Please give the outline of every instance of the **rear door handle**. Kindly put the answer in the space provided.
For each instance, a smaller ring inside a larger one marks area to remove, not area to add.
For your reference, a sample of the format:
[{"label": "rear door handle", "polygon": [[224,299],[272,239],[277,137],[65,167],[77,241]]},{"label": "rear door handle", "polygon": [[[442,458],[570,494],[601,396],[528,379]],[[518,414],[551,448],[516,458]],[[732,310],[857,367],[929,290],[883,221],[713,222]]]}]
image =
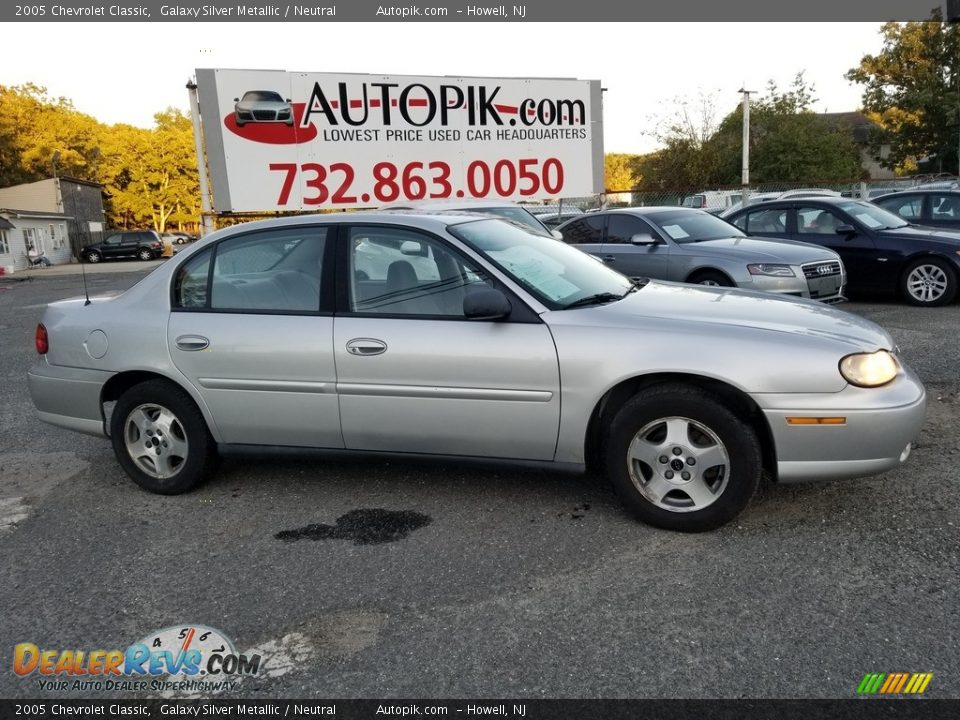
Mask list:
[{"label": "rear door handle", "polygon": [[382,354],[387,350],[387,346],[385,342],[376,339],[366,338],[358,338],[350,340],[346,344],[346,348],[349,353],[360,356],[369,356]]},{"label": "rear door handle", "polygon": [[178,349],[186,351],[197,351],[206,349],[209,345],[209,340],[202,336],[184,335],[176,338],[175,343]]},{"label": "rear door handle", "polygon": [[616,258],[612,255],[607,255],[602,258],[604,262],[615,262]]}]

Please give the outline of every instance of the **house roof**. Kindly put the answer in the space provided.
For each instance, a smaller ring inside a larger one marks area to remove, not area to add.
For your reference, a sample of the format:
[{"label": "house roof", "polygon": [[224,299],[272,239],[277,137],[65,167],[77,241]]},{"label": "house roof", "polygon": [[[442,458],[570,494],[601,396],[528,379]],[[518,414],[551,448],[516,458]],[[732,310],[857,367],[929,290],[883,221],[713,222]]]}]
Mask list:
[{"label": "house roof", "polygon": [[6,208],[0,208],[0,217],[5,216],[11,216],[16,218],[33,219],[74,219],[74,216],[61,213],[29,210],[22,210]]},{"label": "house roof", "polygon": [[836,125],[844,124],[848,126],[851,130],[854,141],[859,144],[866,144],[869,140],[869,136],[872,130],[881,128],[878,124],[868,118],[861,111],[848,111],[850,112],[827,113],[823,113],[819,116]]},{"label": "house roof", "polygon": [[84,185],[100,189],[105,187],[103,184],[92,181],[77,178],[69,176],[60,175],[59,178],[60,182],[67,182],[80,185]]}]

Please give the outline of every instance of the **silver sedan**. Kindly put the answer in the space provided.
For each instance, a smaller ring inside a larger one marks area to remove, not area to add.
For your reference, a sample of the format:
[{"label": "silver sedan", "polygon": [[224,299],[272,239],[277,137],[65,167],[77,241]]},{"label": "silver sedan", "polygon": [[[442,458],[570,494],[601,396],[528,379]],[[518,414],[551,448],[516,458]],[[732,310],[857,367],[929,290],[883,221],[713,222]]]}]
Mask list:
[{"label": "silver sedan", "polygon": [[764,470],[778,481],[846,478],[883,472],[905,461],[925,415],[925,390],[912,371],[899,360],[890,334],[865,319],[807,300],[725,288],[660,282],[636,283],[573,248],[504,219],[467,215],[360,213],[286,218],[235,226],[196,242],[120,296],[65,300],[49,305],[36,332],[37,361],[27,378],[40,419],[68,429],[109,438],[119,463],[137,484],[154,493],[187,492],[214,471],[216,454],[233,446],[277,446],[510,459],[577,467],[602,466],[628,508],[644,522],[680,531],[701,531],[721,526],[746,508]]},{"label": "silver sedan", "polygon": [[847,272],[838,254],[821,246],[801,242],[749,237],[739,229],[703,210],[678,207],[645,207],[590,213],[563,224],[558,229],[565,241],[599,258],[616,270],[632,278],[643,277],[715,286],[737,287],[834,302],[842,301]]}]

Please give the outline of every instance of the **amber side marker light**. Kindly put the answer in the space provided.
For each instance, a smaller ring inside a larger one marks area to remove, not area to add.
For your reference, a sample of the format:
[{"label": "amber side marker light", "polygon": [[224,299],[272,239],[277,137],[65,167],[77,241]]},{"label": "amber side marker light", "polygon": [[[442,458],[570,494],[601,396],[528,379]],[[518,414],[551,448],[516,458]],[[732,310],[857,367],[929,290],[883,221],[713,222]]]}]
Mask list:
[{"label": "amber side marker light", "polygon": [[35,334],[35,343],[36,351],[40,354],[45,354],[48,352],[49,346],[47,330],[42,323],[37,326]]},{"label": "amber side marker light", "polygon": [[786,422],[790,425],[845,425],[846,421],[846,417],[787,417]]}]

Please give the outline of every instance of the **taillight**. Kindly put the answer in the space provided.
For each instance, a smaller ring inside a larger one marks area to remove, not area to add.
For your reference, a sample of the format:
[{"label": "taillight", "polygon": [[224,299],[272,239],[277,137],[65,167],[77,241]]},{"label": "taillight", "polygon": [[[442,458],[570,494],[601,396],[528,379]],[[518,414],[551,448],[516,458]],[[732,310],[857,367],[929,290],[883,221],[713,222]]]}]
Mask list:
[{"label": "taillight", "polygon": [[35,346],[38,353],[42,355],[47,353],[49,349],[48,335],[45,327],[42,323],[37,326],[35,334]]}]

